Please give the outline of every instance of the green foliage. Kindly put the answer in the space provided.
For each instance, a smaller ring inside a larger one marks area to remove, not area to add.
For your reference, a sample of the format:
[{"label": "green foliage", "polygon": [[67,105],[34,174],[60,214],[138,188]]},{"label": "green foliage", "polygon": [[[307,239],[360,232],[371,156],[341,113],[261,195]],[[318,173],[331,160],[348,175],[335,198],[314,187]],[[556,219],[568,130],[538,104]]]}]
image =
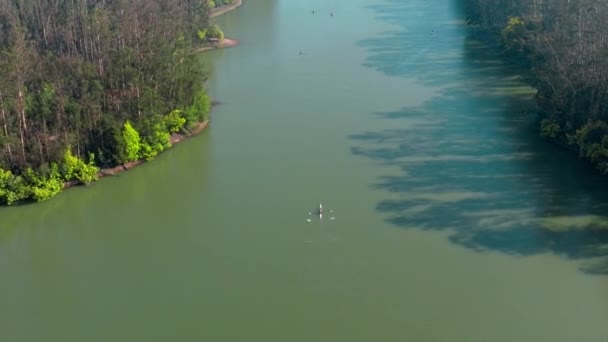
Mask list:
[{"label": "green foliage", "polygon": [[141,145],[140,156],[143,159],[147,161],[151,161],[159,152],[148,143],[144,141]]},{"label": "green foliage", "polygon": [[211,9],[227,5],[231,4],[235,1],[233,0],[209,0],[208,4]]},{"label": "green foliage", "polygon": [[[100,166],[109,167],[143,157],[149,159],[169,146],[169,135],[183,128],[186,122],[185,115],[171,110],[191,107],[208,74],[193,48],[200,38],[208,40],[209,6],[228,4],[231,0],[201,1],[180,1],[146,0],[146,7],[139,2],[121,1],[105,6],[92,6],[91,2],[71,1],[26,0],[22,1],[5,1],[0,4],[0,76],[0,99],[3,116],[0,143],[0,164],[12,171],[1,170],[0,203],[11,204],[26,199],[44,200],[55,192],[55,179],[51,175],[51,163],[58,163],[62,179],[87,183],[95,180]],[[66,144],[78,145],[79,155],[66,154]],[[221,30],[216,26],[212,29],[214,38],[222,38]],[[197,120],[199,111],[192,108],[193,120]],[[166,120],[161,116],[168,113]]]},{"label": "green foliage", "polygon": [[209,97],[204,89],[203,89],[197,93],[191,106],[189,106],[182,111],[183,116],[186,121],[186,128],[193,128],[197,123],[202,122],[208,119],[209,114],[211,106],[211,101]]},{"label": "green foliage", "polygon": [[217,24],[212,24],[207,30],[207,37],[210,38],[214,38],[220,40],[220,41],[224,39],[224,34]]},{"label": "green foliage", "polygon": [[[166,122],[167,117],[160,117],[155,120],[148,120],[144,126],[144,127],[140,152],[140,158],[150,161],[158,154],[171,146],[170,141],[170,133],[168,127],[167,120]],[[172,118],[171,122],[174,129],[180,122],[178,113],[178,116],[172,115],[171,118]]]},{"label": "green foliage", "polygon": [[522,53],[525,45],[525,26],[524,22],[522,18],[517,16],[509,19],[505,27],[501,32],[502,41],[507,51],[511,53]]},{"label": "green foliage", "polygon": [[24,177],[30,188],[30,192],[29,196],[33,201],[39,202],[50,199],[59,193],[63,187],[63,182],[60,174],[58,165],[52,162],[50,174],[46,176],[38,174],[29,167],[24,173]]},{"label": "green foliage", "polygon": [[530,69],[526,78],[537,88],[536,100],[541,121],[540,135],[548,139],[567,142],[578,147],[581,157],[589,161],[604,173],[608,173],[608,98],[604,89],[608,81],[608,55],[604,47],[608,30],[605,19],[608,14],[608,1],[578,1],[536,2],[532,5],[525,0],[465,0],[468,19],[486,34],[495,35],[501,42],[509,61]]},{"label": "green foliage", "polygon": [[228,5],[233,3],[235,1],[233,0],[216,0],[215,2],[215,6],[218,7]]},{"label": "green foliage", "polygon": [[175,133],[180,131],[183,127],[186,122],[186,119],[182,117],[182,111],[177,109],[172,111],[164,117],[165,124],[169,133]]},{"label": "green foliage", "polygon": [[203,29],[198,31],[197,30],[197,35],[200,40],[206,40],[207,36],[207,29]]},{"label": "green foliage", "polygon": [[194,106],[199,114],[199,121],[203,121],[207,120],[210,112],[211,106],[211,99],[203,88],[197,95],[194,100]]},{"label": "green foliage", "polygon": [[556,121],[545,118],[541,121],[540,126],[541,124],[541,136],[548,138],[555,139],[558,135],[560,132],[560,127],[558,123]]},{"label": "green foliage", "polygon": [[28,198],[31,191],[29,187],[26,183],[23,177],[13,175],[10,171],[6,170],[0,169],[0,204],[11,205]]},{"label": "green foliage", "polygon": [[160,152],[170,147],[171,147],[170,140],[170,134],[167,130],[165,126],[160,123],[156,123],[153,128],[153,133],[150,137],[146,137],[146,141],[148,142]]},{"label": "green foliage", "polygon": [[89,155],[89,162],[86,164],[83,163],[79,173],[77,173],[77,179],[84,184],[88,184],[98,179],[98,175],[100,168],[95,165],[95,156],[92,152]]},{"label": "green foliage", "polygon": [[68,181],[72,180],[75,176],[76,172],[79,167],[81,160],[72,154],[70,145],[65,152],[61,172],[64,178],[64,180]]},{"label": "green foliage", "polygon": [[571,143],[576,144],[579,148],[579,152],[582,157],[589,160],[592,163],[604,174],[608,174],[608,124],[601,121],[591,121],[576,131],[576,133],[571,138]]},{"label": "green foliage", "polygon": [[197,112],[193,105],[189,106],[183,110],[183,116],[186,120],[186,123],[183,128],[190,129],[192,128],[199,122]]},{"label": "green foliage", "polygon": [[122,134],[122,149],[121,162],[129,162],[138,160],[139,154],[141,147],[141,141],[139,133],[135,129],[127,119],[123,127]]},{"label": "green foliage", "polygon": [[95,157],[92,152],[89,156],[89,162],[87,163],[72,154],[70,146],[69,146],[64,155],[64,159],[61,170],[61,173],[65,181],[77,180],[84,184],[88,184],[98,179],[99,168],[95,164]]}]

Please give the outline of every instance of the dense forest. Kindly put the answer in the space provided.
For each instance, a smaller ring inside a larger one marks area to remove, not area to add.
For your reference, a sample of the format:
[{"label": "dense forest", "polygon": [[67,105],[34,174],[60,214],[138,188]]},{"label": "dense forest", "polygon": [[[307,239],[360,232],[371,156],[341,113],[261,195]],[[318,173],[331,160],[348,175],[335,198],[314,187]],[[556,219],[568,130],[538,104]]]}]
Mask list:
[{"label": "dense forest", "polygon": [[214,26],[209,28],[209,9],[217,4],[207,0],[0,0],[0,147],[0,203],[7,204],[30,200],[39,201],[52,197],[61,190],[66,182],[88,183],[96,179],[100,169],[142,159],[150,160],[157,154],[170,146],[170,134],[177,132],[187,133],[205,120],[210,108],[210,101],[203,86],[207,74],[193,51],[193,45],[200,44],[202,38],[223,33]]},{"label": "dense forest", "polygon": [[591,162],[604,174],[608,174],[608,23],[608,2],[597,0],[467,0],[469,23],[485,32],[493,33],[499,40],[509,59],[523,63],[532,71],[531,83],[538,89],[537,98],[539,110],[541,135],[559,143],[575,148],[581,156]]}]

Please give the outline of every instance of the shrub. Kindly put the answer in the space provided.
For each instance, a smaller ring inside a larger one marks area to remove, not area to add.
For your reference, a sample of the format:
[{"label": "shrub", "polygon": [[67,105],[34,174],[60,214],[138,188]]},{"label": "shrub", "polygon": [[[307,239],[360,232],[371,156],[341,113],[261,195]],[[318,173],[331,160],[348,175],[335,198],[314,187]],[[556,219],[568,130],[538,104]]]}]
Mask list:
[{"label": "shrub", "polygon": [[597,167],[602,173],[607,174],[608,172],[608,124],[601,121],[591,121],[576,131],[574,135],[570,137],[571,143],[578,145],[580,154],[583,157],[587,159]]},{"label": "shrub", "polygon": [[548,138],[552,138],[553,139],[557,137],[560,131],[560,127],[558,123],[552,120],[548,119],[543,119],[541,122],[541,136]]},{"label": "shrub", "polygon": [[61,173],[65,181],[77,180],[84,184],[88,184],[98,179],[99,166],[98,168],[95,164],[95,157],[92,152],[89,156],[89,162],[87,163],[72,154],[70,146],[69,145],[64,155],[64,159],[61,170]]},{"label": "shrub", "polygon": [[201,40],[205,40],[207,37],[207,29],[202,29],[204,30],[199,30],[197,33],[198,38]]},{"label": "shrub", "polygon": [[221,30],[218,25],[214,24],[207,29],[207,37],[210,38],[215,38],[221,41],[222,40],[224,39],[224,34]]},{"label": "shrub", "polygon": [[30,190],[29,197],[36,202],[40,202],[51,198],[58,194],[63,189],[63,184],[57,163],[51,163],[51,170],[49,175],[45,176],[38,174],[29,167],[24,173],[24,177],[26,181],[30,186]]},{"label": "shrub", "polygon": [[211,100],[204,89],[198,92],[193,101],[192,105],[186,108],[182,113],[186,121],[185,127],[190,128],[194,127],[196,123],[201,122],[207,120],[211,107]]},{"label": "shrub", "polygon": [[[147,161],[151,160],[158,154],[171,146],[170,141],[170,135],[166,118],[160,118],[160,117],[155,120],[146,122],[142,142],[141,141],[140,157]],[[185,119],[179,120],[179,114],[176,119],[174,116],[170,121],[173,129],[177,128],[181,129],[180,122],[185,122]]]},{"label": "shrub", "polygon": [[126,121],[123,128],[122,132],[121,161],[124,162],[129,162],[138,160],[139,154],[141,147],[141,139],[139,133],[133,127],[129,121]]},{"label": "shrub", "polygon": [[186,119],[182,117],[181,112],[181,111],[176,109],[167,114],[164,119],[164,122],[169,133],[175,133],[180,131],[183,127],[186,122]]},{"label": "shrub", "polygon": [[508,21],[505,27],[501,32],[501,38],[507,52],[512,53],[522,53],[525,45],[525,33],[526,29],[525,24],[522,18],[518,17],[511,17]]},{"label": "shrub", "polygon": [[11,171],[0,169],[0,204],[11,205],[27,198],[31,191],[29,187],[26,183],[22,177],[13,175]]}]

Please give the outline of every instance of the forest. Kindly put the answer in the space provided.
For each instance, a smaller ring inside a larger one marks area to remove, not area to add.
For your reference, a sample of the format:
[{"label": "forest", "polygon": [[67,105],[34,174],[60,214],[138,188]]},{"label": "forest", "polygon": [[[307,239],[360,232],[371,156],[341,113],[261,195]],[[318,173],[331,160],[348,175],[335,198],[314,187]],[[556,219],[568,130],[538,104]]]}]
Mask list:
[{"label": "forest", "polygon": [[509,60],[523,64],[531,73],[530,83],[538,89],[536,97],[539,110],[539,131],[543,137],[576,150],[580,156],[590,162],[602,173],[608,174],[608,20],[608,2],[597,0],[467,0],[468,23],[480,31],[492,34],[499,42]]},{"label": "forest", "polygon": [[69,182],[87,184],[97,179],[100,170],[136,160],[149,160],[170,146],[170,134],[177,132],[187,133],[206,119],[210,109],[210,100],[203,85],[208,75],[193,49],[205,37],[222,33],[216,26],[209,26],[209,9],[217,4],[204,0],[0,0],[0,147],[0,203],[8,205],[25,201],[42,201],[55,195]]}]

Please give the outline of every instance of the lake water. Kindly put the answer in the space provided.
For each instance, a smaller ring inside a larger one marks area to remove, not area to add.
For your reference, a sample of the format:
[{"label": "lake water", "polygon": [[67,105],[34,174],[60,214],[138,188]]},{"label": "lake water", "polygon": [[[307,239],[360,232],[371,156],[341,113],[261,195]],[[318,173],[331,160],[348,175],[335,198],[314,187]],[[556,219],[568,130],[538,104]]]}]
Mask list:
[{"label": "lake water", "polygon": [[[91,186],[72,189],[43,204],[0,209],[0,337],[7,342],[36,341],[459,341],[466,342],[581,341],[605,342],[608,336],[608,183],[573,156],[541,141],[532,130],[532,119],[523,113],[534,109],[533,90],[525,86],[517,72],[503,64],[498,53],[471,38],[459,0],[248,0],[240,9],[213,20],[242,45],[202,55],[213,74],[207,84],[214,99],[223,103],[213,110],[211,128],[148,164]],[[326,212],[322,219],[310,214],[321,202]]]}]

